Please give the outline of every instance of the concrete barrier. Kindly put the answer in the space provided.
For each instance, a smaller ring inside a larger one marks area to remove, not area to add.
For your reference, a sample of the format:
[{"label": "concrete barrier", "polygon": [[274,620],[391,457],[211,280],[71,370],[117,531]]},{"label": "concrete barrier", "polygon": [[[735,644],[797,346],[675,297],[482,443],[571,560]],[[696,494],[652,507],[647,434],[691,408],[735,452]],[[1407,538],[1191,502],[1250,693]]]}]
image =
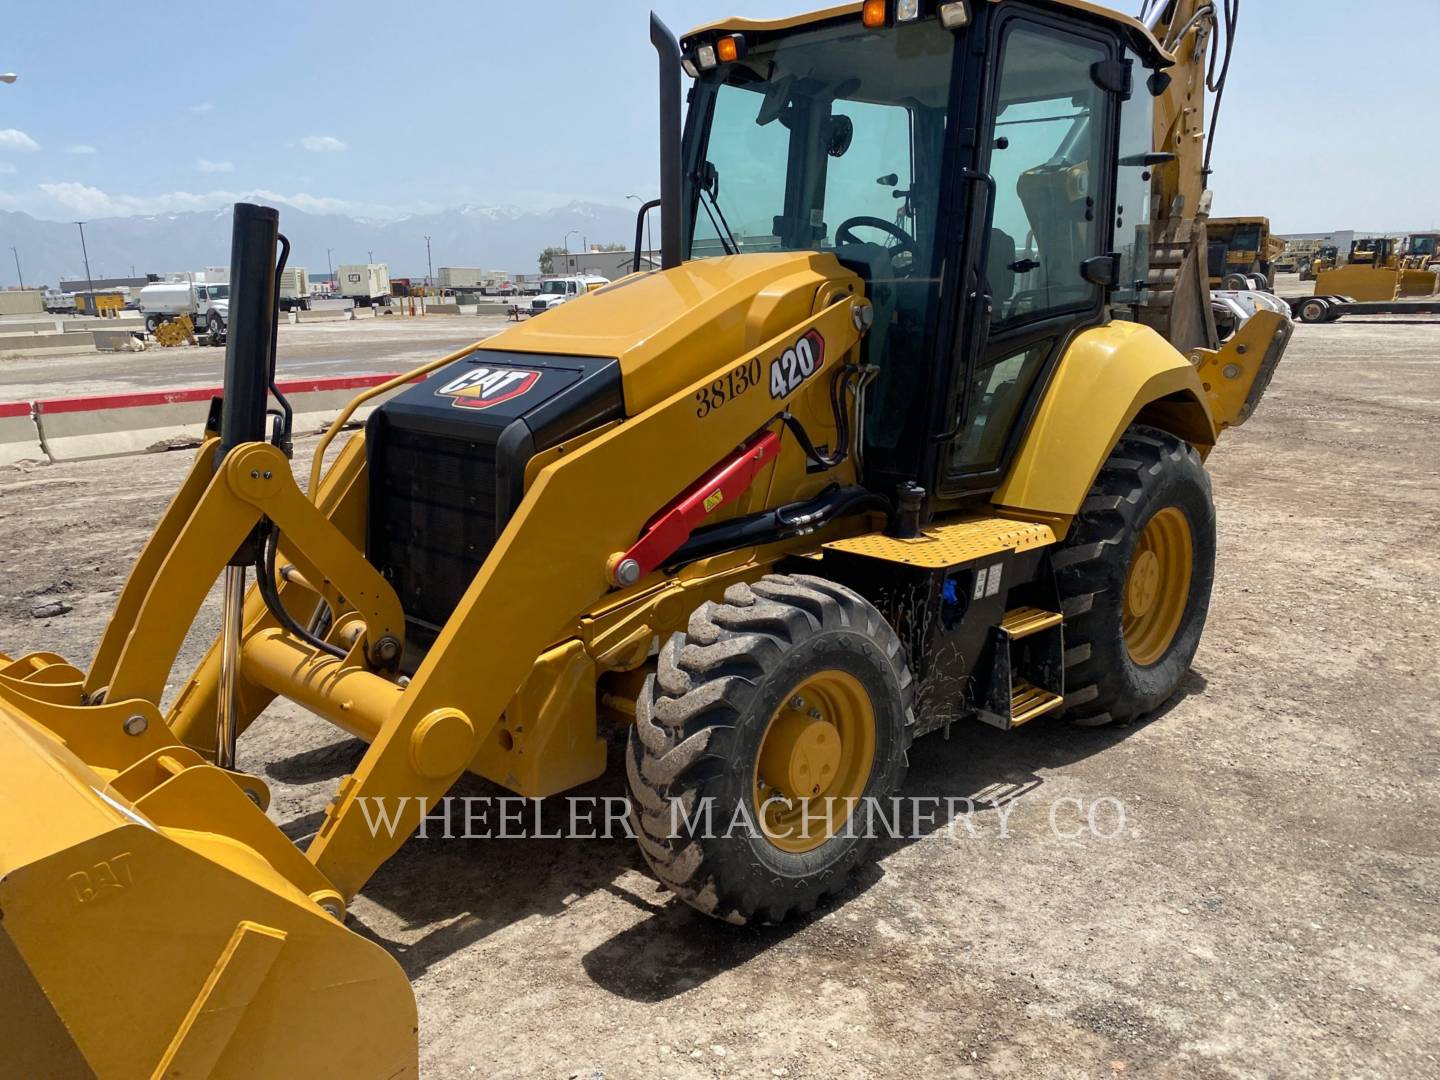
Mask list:
[{"label": "concrete barrier", "polygon": [[[59,462],[126,455],[199,443],[203,436],[211,399],[224,393],[219,386],[191,389],[54,399],[34,403],[40,443],[51,460]],[[327,426],[361,390],[395,378],[393,374],[284,381],[278,385],[295,411],[294,430],[297,435],[311,434]],[[356,421],[363,421],[383,397],[357,411]]]},{"label": "concrete barrier", "polygon": [[130,349],[132,344],[136,339],[136,333],[144,333],[141,327],[134,330],[129,329],[109,330],[97,330],[92,333],[97,351],[125,351]]},{"label": "concrete barrier", "polygon": [[350,308],[338,309],[298,310],[292,313],[295,317],[295,321],[301,323],[340,321],[352,321],[354,309]]},{"label": "concrete barrier", "polygon": [[457,303],[428,303],[424,306],[426,314],[441,315],[456,315],[460,314],[460,305]]},{"label": "concrete barrier", "polygon": [[95,348],[94,332],[52,332],[46,333],[0,333],[0,354],[32,355],[64,350],[82,350]]},{"label": "concrete barrier", "polygon": [[127,315],[110,318],[91,317],[66,319],[62,321],[62,328],[65,332],[90,331],[101,329],[144,328],[144,317],[137,314],[125,314]]},{"label": "concrete barrier", "polygon": [[26,402],[0,403],[0,465],[12,465],[20,461],[33,459],[44,461],[45,457],[31,403]]},{"label": "concrete barrier", "polygon": [[61,319],[53,318],[19,319],[8,319],[0,320],[0,333],[63,332],[63,327]]}]

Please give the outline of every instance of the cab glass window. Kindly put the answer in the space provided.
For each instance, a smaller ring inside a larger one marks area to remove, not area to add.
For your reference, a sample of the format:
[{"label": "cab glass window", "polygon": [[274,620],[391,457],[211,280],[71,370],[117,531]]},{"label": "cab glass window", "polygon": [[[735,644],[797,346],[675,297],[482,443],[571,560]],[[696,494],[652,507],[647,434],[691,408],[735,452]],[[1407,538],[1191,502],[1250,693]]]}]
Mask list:
[{"label": "cab glass window", "polygon": [[993,327],[998,328],[1094,304],[1098,288],[1081,278],[1081,262],[1101,253],[1103,224],[1098,219],[1105,167],[1105,93],[1091,78],[1092,65],[1109,57],[1104,45],[1016,22],[1004,36],[990,166],[996,190],[988,274],[994,299]]}]

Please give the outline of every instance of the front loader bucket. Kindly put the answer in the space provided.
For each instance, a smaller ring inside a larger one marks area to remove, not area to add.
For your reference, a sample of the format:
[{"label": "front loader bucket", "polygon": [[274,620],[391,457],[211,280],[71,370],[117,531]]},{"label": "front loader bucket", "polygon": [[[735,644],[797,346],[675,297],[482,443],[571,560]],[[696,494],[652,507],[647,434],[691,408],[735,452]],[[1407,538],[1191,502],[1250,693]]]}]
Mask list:
[{"label": "front loader bucket", "polygon": [[0,1043],[3,1075],[133,1077],[412,1076],[417,1072],[416,1006],[400,965],[382,948],[343,927],[338,894],[241,787],[246,780],[218,769],[175,741],[152,705],[142,702],[81,706],[67,666],[43,653],[17,662],[0,657]]}]

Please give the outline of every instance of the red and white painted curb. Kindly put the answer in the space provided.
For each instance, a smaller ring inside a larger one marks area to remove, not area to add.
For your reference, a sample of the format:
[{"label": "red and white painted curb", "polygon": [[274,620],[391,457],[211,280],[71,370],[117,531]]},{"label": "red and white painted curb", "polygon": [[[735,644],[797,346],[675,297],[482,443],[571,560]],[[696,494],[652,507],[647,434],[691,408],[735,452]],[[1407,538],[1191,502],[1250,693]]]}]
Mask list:
[{"label": "red and white painted curb", "polygon": [[[198,440],[202,438],[211,400],[224,394],[220,386],[48,399],[32,402],[0,403],[0,465],[33,458],[61,462],[140,453],[181,440]],[[295,434],[315,432],[325,428],[360,391],[396,378],[395,373],[285,381],[277,384],[295,411]],[[378,404],[397,391],[390,391],[356,411],[354,419],[362,422]]]}]

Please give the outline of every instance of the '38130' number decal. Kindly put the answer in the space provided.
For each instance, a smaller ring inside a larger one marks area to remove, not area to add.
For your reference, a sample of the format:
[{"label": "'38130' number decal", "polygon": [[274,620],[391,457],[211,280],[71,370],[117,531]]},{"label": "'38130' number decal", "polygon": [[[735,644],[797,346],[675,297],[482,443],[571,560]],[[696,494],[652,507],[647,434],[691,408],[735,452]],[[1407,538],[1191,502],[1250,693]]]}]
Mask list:
[{"label": "'38130' number decal", "polygon": [[773,399],[780,399],[793,393],[806,380],[819,371],[823,364],[825,347],[824,339],[817,330],[812,329],[806,332],[795,344],[770,363],[770,394]]},{"label": "'38130' number decal", "polygon": [[[787,397],[822,367],[825,349],[824,339],[816,329],[806,332],[795,344],[771,361],[769,383],[771,398],[778,399]],[[696,417],[704,418],[761,383],[762,363],[759,357],[752,357],[695,393]]]}]

